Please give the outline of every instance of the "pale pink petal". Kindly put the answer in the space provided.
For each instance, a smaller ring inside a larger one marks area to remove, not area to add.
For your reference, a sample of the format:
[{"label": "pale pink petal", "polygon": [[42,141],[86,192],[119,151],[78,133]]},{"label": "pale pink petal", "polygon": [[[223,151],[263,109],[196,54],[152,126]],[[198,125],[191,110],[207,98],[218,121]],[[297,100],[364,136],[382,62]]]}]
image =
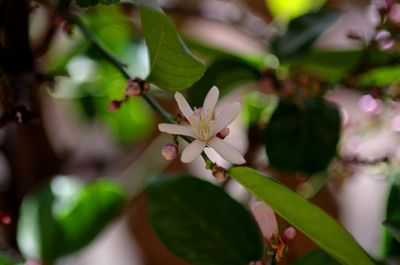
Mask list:
[{"label": "pale pink petal", "polygon": [[226,160],[234,164],[242,164],[246,162],[242,155],[232,146],[224,141],[216,137],[212,137],[208,142],[208,145],[216,151],[222,157]]},{"label": "pale pink petal", "polygon": [[214,133],[216,134],[222,130],[228,125],[239,115],[241,108],[241,104],[237,102],[229,106],[225,109],[219,114],[215,117],[215,124],[213,130]]},{"label": "pale pink petal", "polygon": [[175,98],[177,102],[179,108],[182,113],[186,118],[186,120],[187,118],[189,121],[193,114],[193,110],[192,109],[186,100],[181,93],[177,92],[175,94]]},{"label": "pale pink petal", "polygon": [[263,202],[259,201],[252,205],[252,212],[261,231],[263,236],[266,240],[269,240],[273,233],[278,233],[278,229],[277,220],[274,211],[267,205]]},{"label": "pale pink petal", "polygon": [[205,148],[206,144],[205,142],[199,140],[195,140],[187,146],[186,147],[183,151],[181,157],[181,161],[185,163],[189,163],[193,161],[200,155],[204,148]]},{"label": "pale pink petal", "polygon": [[195,138],[195,135],[193,130],[190,126],[186,125],[171,124],[163,123],[161,124],[159,124],[158,127],[161,132],[170,133],[168,134],[182,135],[189,136]]},{"label": "pale pink petal", "polygon": [[215,86],[213,86],[208,93],[204,101],[202,111],[204,111],[212,113],[214,112],[214,109],[218,100],[219,95],[219,91],[217,87]]}]

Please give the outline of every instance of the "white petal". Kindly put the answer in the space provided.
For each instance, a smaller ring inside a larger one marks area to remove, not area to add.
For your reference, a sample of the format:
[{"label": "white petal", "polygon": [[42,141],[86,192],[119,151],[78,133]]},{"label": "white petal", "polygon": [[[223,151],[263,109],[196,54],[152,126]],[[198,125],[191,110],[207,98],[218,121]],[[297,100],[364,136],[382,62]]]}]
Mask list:
[{"label": "white petal", "polygon": [[190,126],[186,125],[171,124],[163,123],[161,124],[159,124],[158,127],[161,132],[170,133],[168,134],[182,135],[189,136],[195,138],[195,135],[193,130]]},{"label": "white petal", "polygon": [[205,148],[206,144],[205,142],[199,140],[195,140],[187,146],[186,147],[183,151],[181,157],[181,161],[185,163],[189,163],[193,161],[200,155],[204,148]]},{"label": "white petal", "polygon": [[189,121],[193,114],[193,110],[192,109],[186,100],[181,93],[177,92],[175,94],[175,98],[177,102],[179,108],[183,115],[184,115]]},{"label": "white petal", "polygon": [[204,101],[203,106],[203,111],[206,111],[212,113],[214,112],[214,109],[218,100],[219,95],[219,91],[217,87],[215,86],[213,86],[208,93]]},{"label": "white petal", "polygon": [[264,238],[268,240],[269,240],[273,233],[278,233],[278,229],[277,220],[275,214],[271,208],[266,204],[263,202],[259,201],[252,205],[252,212],[261,231]]},{"label": "white petal", "polygon": [[216,134],[222,130],[226,127],[239,115],[241,108],[241,104],[237,102],[231,105],[230,105],[221,112],[221,113],[216,116],[215,120],[215,124],[213,130],[214,134]]},{"label": "white petal", "polygon": [[246,162],[242,155],[232,146],[224,141],[216,137],[214,137],[208,141],[208,145],[214,149],[218,154],[226,160],[234,164],[243,164]]}]

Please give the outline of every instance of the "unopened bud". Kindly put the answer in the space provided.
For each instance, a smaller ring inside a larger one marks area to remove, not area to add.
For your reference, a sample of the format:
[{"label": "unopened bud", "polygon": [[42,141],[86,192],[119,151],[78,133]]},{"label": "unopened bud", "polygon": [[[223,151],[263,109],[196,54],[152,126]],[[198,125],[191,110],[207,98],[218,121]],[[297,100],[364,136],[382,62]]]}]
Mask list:
[{"label": "unopened bud", "polygon": [[229,134],[230,133],[230,129],[227,127],[224,128],[224,129],[219,132],[216,136],[221,139],[225,139]]},{"label": "unopened bud", "polygon": [[68,36],[72,36],[74,32],[73,31],[74,29],[72,24],[66,21],[65,21],[62,26],[62,28],[63,32],[67,34]]},{"label": "unopened bud", "polygon": [[115,112],[117,110],[121,107],[122,101],[114,100],[108,105],[108,110],[111,112]]},{"label": "unopened bud", "polygon": [[132,80],[129,80],[125,90],[125,94],[132,97],[134,96],[138,96],[142,94],[142,90],[138,81],[134,80],[130,79]]},{"label": "unopened bud", "polygon": [[270,239],[272,235],[278,233],[278,226],[276,217],[274,211],[268,205],[263,202],[260,201],[255,203],[252,206],[252,212],[264,238],[268,240]]},{"label": "unopened bud", "polygon": [[384,30],[377,32],[375,39],[380,49],[385,50],[392,48],[394,44],[394,40],[393,40],[391,35],[388,31]]},{"label": "unopened bud", "polygon": [[211,168],[212,174],[218,182],[222,182],[226,180],[228,177],[228,173],[227,175],[226,169],[220,166],[215,166]]},{"label": "unopened bud", "polygon": [[162,149],[161,153],[164,158],[165,159],[169,161],[176,159],[179,153],[179,149],[177,144],[166,144]]},{"label": "unopened bud", "polygon": [[297,233],[296,229],[292,227],[289,227],[285,229],[283,235],[283,240],[285,243],[289,243],[287,242],[291,241],[296,237]]},{"label": "unopened bud", "polygon": [[6,213],[0,213],[0,223],[7,225],[11,223],[12,219],[10,215]]},{"label": "unopened bud", "polygon": [[400,4],[398,3],[396,3],[391,6],[388,16],[391,23],[397,26],[400,26]]}]

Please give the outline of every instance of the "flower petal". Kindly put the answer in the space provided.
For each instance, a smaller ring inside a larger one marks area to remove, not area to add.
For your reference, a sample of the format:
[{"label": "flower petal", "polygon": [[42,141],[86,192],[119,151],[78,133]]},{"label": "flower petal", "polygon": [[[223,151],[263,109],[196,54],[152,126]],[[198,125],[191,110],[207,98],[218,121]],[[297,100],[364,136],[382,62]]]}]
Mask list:
[{"label": "flower petal", "polygon": [[208,112],[213,113],[214,111],[214,109],[218,100],[219,95],[219,91],[217,87],[215,86],[213,86],[208,93],[204,101],[202,110]]},{"label": "flower petal", "polygon": [[200,155],[204,148],[205,148],[206,144],[205,142],[199,140],[195,140],[187,146],[185,148],[182,153],[181,157],[181,161],[185,163],[189,163],[193,161]]},{"label": "flower petal", "polygon": [[277,220],[274,212],[268,205],[263,202],[260,201],[255,203],[252,206],[252,212],[261,231],[264,238],[268,240],[271,238],[272,234],[277,233],[278,233],[278,229]]},{"label": "flower petal", "polygon": [[213,133],[216,134],[222,130],[230,124],[239,114],[241,109],[241,104],[237,102],[233,104],[224,109],[221,113],[216,116],[215,124],[213,129]]},{"label": "flower petal", "polygon": [[186,120],[187,118],[189,121],[193,114],[193,110],[192,109],[186,100],[181,93],[177,92],[175,94],[175,99],[177,102],[179,108],[182,113],[186,118]]},{"label": "flower petal", "polygon": [[216,137],[212,137],[208,142],[208,145],[214,149],[218,154],[226,160],[234,164],[243,164],[246,162],[242,155],[232,146],[224,141]]},{"label": "flower petal", "polygon": [[163,124],[159,124],[158,127],[161,132],[163,132],[176,135],[182,135],[189,136],[194,138],[196,137],[194,132],[192,128],[191,127],[187,125],[183,125],[173,124],[161,123]]}]

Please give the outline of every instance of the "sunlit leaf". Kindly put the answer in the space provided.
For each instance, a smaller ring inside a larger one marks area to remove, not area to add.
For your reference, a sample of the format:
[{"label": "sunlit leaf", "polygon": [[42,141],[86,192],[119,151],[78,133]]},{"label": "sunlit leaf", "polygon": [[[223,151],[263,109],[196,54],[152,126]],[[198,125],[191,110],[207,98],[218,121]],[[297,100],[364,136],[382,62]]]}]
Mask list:
[{"label": "sunlit leaf", "polygon": [[160,11],[141,5],[140,8],[140,14],[144,35],[149,52],[150,62],[150,74],[147,80],[165,89],[172,91],[178,91],[188,88],[204,74],[205,69],[204,65],[197,60],[186,47],[178,33],[176,27],[171,19],[166,15]]},{"label": "sunlit leaf", "polygon": [[146,190],[149,206],[149,213],[152,224],[159,237],[172,252],[194,265],[248,265],[250,261],[261,259],[261,244],[256,225],[248,211],[240,204],[227,195],[222,189],[212,184],[193,177],[185,176],[164,176],[151,181]]},{"label": "sunlit leaf", "polygon": [[359,83],[362,86],[382,86],[389,85],[395,82],[400,81],[400,67],[399,65],[395,65],[393,66],[388,66],[376,68],[372,69],[361,76]]},{"label": "sunlit leaf", "polygon": [[374,263],[366,253],[349,233],[331,217],[319,208],[277,181],[258,172],[252,169],[244,167],[235,167],[228,170],[229,175],[241,184],[260,200],[268,204],[276,213],[311,239],[321,248],[343,265],[373,265]]},{"label": "sunlit leaf", "polygon": [[119,187],[112,183],[104,181],[97,181],[85,186],[71,178],[65,177],[58,177],[51,184],[46,184],[34,192],[25,197],[21,207],[17,233],[18,239],[18,244],[21,251],[26,258],[40,259],[45,263],[52,263],[59,258],[63,256],[74,252],[80,249],[92,241],[99,232],[119,213],[124,202],[124,196]]},{"label": "sunlit leaf", "polygon": [[325,169],[328,165],[330,161],[336,153],[336,147],[339,139],[340,125],[340,116],[337,107],[320,99],[315,99],[305,100],[301,106],[289,101],[281,99],[277,108],[271,117],[267,125],[264,135],[264,141],[266,150],[271,167],[287,172],[302,171],[311,174]]},{"label": "sunlit leaf", "polygon": [[321,6],[326,0],[293,0],[289,1],[273,0],[265,0],[266,5],[273,16],[286,21],[312,11]]},{"label": "sunlit leaf", "polygon": [[290,61],[299,59],[308,53],[312,46],[321,34],[337,20],[340,14],[335,11],[322,9],[317,12],[304,15],[293,20],[289,23],[288,30],[283,36],[279,36],[274,39],[272,43],[272,47],[275,54],[281,59]]}]

